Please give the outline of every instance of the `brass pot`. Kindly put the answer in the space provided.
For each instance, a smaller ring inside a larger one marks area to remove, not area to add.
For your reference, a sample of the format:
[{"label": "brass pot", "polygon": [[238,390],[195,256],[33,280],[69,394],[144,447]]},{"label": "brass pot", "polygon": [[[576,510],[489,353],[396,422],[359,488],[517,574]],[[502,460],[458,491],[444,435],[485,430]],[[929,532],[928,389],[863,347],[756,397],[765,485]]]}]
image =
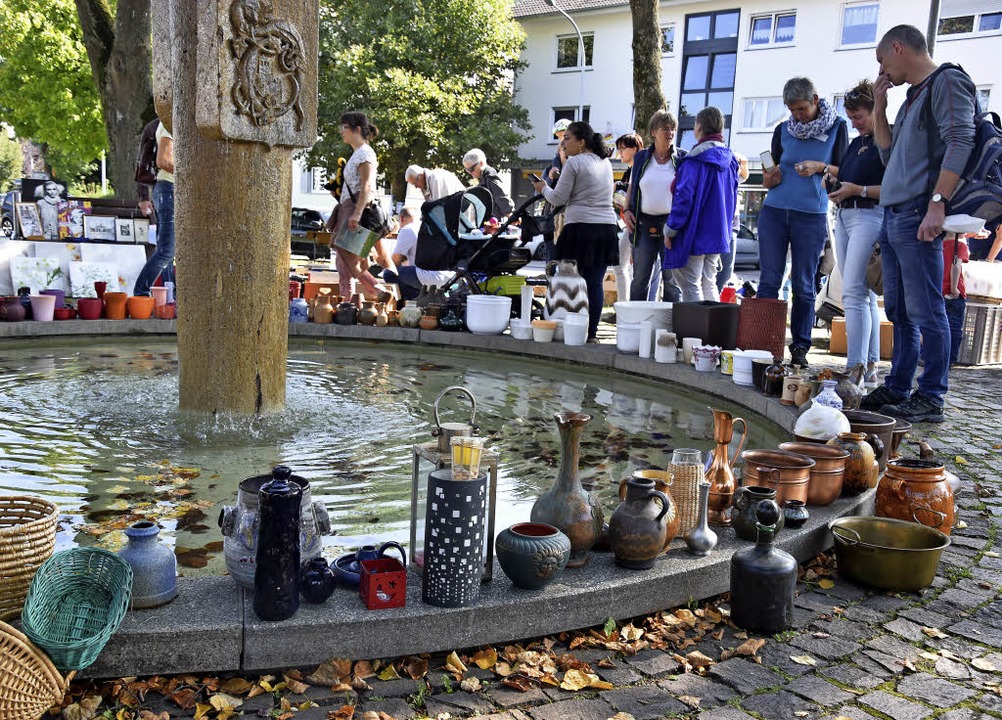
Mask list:
[{"label": "brass pot", "polygon": [[746,450],[740,454],[744,462],[744,484],[776,488],[777,493],[776,502],[781,505],[787,500],[799,500],[806,503],[811,470],[815,465],[815,461],[807,456],[781,450]]},{"label": "brass pot", "polygon": [[943,550],[950,544],[950,538],[940,531],[917,523],[894,519],[870,517],[843,517],[830,522],[829,528],[833,535],[839,575],[851,581],[886,590],[915,592],[929,586],[935,577]]},{"label": "brass pot", "polygon": [[815,465],[810,471],[810,479],[808,487],[807,505],[822,506],[830,504],[840,495],[844,478],[846,461],[850,454],[846,450],[812,442],[786,442],[779,445],[779,449],[813,458]]}]

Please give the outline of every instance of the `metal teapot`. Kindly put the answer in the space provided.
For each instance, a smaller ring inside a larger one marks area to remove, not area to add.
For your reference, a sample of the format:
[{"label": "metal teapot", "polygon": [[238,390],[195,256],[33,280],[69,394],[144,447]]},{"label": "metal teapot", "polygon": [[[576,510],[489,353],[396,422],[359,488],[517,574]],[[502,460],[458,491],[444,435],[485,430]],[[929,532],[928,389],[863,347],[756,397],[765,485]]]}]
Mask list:
[{"label": "metal teapot", "polygon": [[[451,441],[452,437],[460,437],[471,436],[479,433],[479,427],[475,424],[476,400],[472,393],[463,386],[450,386],[441,391],[434,403],[435,428],[432,432],[432,436],[438,438],[437,448],[439,452],[446,453],[450,452]],[[471,410],[469,423],[452,422],[440,423],[439,404],[443,397],[452,391],[456,391],[465,394],[471,401]]]}]

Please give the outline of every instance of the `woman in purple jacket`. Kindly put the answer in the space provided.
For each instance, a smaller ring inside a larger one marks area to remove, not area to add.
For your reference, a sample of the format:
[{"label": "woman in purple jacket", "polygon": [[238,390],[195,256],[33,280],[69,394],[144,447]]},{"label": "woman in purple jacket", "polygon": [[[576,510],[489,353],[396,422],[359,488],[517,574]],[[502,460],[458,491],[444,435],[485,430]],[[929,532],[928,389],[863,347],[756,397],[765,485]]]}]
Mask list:
[{"label": "woman in purple jacket", "polygon": [[698,143],[679,163],[674,184],[672,206],[665,225],[665,248],[663,267],[671,271],[682,292],[682,301],[689,302],[705,300],[719,301],[716,280],[720,254],[728,251],[737,198],[738,162],[723,140],[723,115],[717,107],[706,107],[697,114],[693,130]]}]

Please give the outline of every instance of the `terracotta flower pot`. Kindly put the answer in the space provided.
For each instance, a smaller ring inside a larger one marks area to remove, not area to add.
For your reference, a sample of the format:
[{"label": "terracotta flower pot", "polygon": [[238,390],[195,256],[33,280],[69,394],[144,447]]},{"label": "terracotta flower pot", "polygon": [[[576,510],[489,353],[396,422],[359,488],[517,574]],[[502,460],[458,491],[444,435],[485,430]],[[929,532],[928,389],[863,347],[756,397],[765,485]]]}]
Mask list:
[{"label": "terracotta flower pot", "polygon": [[172,302],[154,308],[154,316],[158,319],[170,320],[175,318],[176,312],[176,304]]},{"label": "terracotta flower pot", "polygon": [[95,298],[80,298],[77,302],[77,310],[80,318],[84,320],[97,320],[101,318],[103,304],[101,299]]},{"label": "terracotta flower pot", "polygon": [[105,292],[103,298],[105,305],[105,315],[107,319],[116,320],[124,320],[126,316],[126,309],[127,293],[123,292]]},{"label": "terracotta flower pot", "polygon": [[71,308],[65,307],[59,307],[54,309],[53,314],[54,320],[67,320],[71,318],[73,311]]},{"label": "terracotta flower pot", "polygon": [[134,296],[128,298],[126,302],[129,318],[139,320],[148,320],[152,315],[155,305],[155,299],[151,296]]}]

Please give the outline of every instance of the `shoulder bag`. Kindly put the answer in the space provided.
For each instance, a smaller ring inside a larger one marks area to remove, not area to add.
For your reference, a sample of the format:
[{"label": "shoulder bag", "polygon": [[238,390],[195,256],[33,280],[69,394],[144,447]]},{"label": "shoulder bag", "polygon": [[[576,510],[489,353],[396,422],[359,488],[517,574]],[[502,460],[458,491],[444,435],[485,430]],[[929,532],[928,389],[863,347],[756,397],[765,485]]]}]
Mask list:
[{"label": "shoulder bag", "polygon": [[[381,239],[390,233],[389,219],[381,205],[378,201],[372,200],[363,210],[359,222],[361,226],[375,233],[377,239]],[[357,200],[350,186],[346,184],[345,186],[353,202],[357,204]]]},{"label": "shoulder bag", "polygon": [[865,272],[867,284],[872,291],[878,295],[883,295],[882,262],[880,244],[878,242],[873,244],[873,249],[870,258],[868,259]]}]

